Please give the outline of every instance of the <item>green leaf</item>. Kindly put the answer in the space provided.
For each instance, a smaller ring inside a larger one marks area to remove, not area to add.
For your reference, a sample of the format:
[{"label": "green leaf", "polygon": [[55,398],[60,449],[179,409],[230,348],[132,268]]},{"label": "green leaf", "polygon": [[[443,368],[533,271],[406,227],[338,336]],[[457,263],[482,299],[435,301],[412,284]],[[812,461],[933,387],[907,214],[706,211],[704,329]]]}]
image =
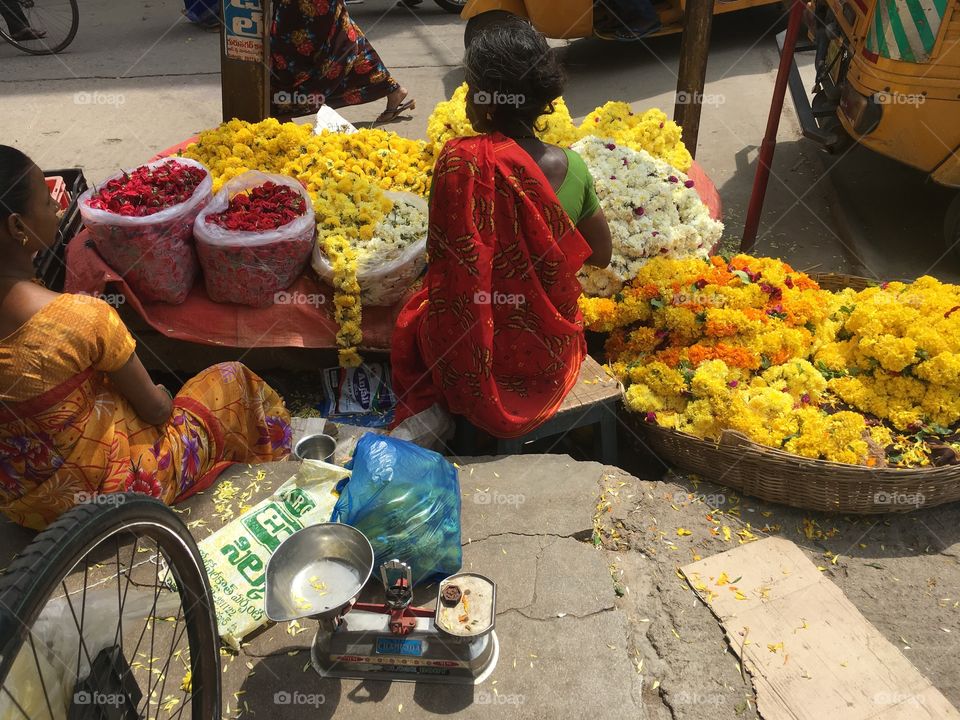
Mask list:
[{"label": "green leaf", "polygon": [[745,271],[741,270],[733,270],[732,273],[740,279],[743,283],[748,285],[752,283],[749,276]]},{"label": "green leaf", "polygon": [[664,302],[659,298],[654,298],[650,300],[651,306],[656,309],[662,309],[664,306]]}]

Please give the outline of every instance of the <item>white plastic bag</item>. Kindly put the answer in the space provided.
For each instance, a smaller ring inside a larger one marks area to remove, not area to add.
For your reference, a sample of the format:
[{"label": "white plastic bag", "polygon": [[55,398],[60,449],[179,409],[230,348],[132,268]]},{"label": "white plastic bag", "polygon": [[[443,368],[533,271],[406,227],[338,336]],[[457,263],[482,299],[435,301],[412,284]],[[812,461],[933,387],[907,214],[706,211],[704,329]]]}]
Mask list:
[{"label": "white plastic bag", "polygon": [[[4,682],[5,686],[13,688],[19,707],[15,706],[8,692],[0,693],[0,718],[36,718],[50,718],[52,713],[52,720],[66,720],[78,684],[86,679],[91,671],[88,658],[95,659],[103,649],[114,645],[117,640],[117,593],[113,590],[91,588],[85,591],[83,599],[83,652],[77,653],[81,646],[75,613],[80,613],[78,593],[74,593],[70,604],[64,596],[49,599],[30,630],[34,648],[27,642],[22,646]],[[174,592],[156,594],[152,588],[148,591],[130,587],[123,601],[123,625],[130,627],[144,622],[150,617],[176,616],[181,607],[180,596]],[[155,556],[149,562],[158,562]]]},{"label": "white plastic bag", "polygon": [[[169,157],[147,163],[145,167],[152,168],[173,162],[202,169],[206,176],[188,200],[145,217],[129,217],[90,207],[89,200],[101,188],[95,185],[80,196],[78,204],[83,222],[87,228],[100,255],[130,286],[142,300],[179,304],[185,300],[197,277],[199,268],[192,241],[194,222],[197,215],[210,200],[213,181],[208,171],[201,163],[187,158]],[[108,181],[119,178],[127,173],[123,172],[110,177]]]},{"label": "white plastic bag", "polygon": [[445,441],[451,438],[455,431],[455,421],[452,415],[438,404],[434,404],[429,408],[403,421],[390,433],[391,437],[412,442],[422,447],[439,452],[445,450]]},{"label": "white plastic bag", "polygon": [[[422,239],[409,245],[397,258],[384,262],[373,269],[358,272],[357,277],[361,290],[361,303],[370,306],[388,306],[397,303],[409,290],[422,273],[426,265],[426,234]],[[313,252],[311,265],[321,280],[333,286],[333,270],[318,242]],[[429,206],[420,196],[406,192],[384,192],[386,196],[395,202],[401,201],[406,202],[421,210],[427,217],[429,213]]]},{"label": "white plastic bag", "polygon": [[319,109],[316,115],[316,120],[314,130],[314,134],[319,135],[324,131],[337,132],[341,132],[345,134],[352,134],[357,132],[358,129],[332,108],[326,105],[322,105]]},{"label": "white plastic bag", "polygon": [[267,623],[264,607],[265,571],[268,560],[282,541],[304,527],[329,521],[337,499],[333,491],[340,480],[351,474],[340,466],[304,459],[296,473],[272,494],[198,544],[209,579],[214,598],[219,632],[223,640],[236,650],[245,636]]},{"label": "white plastic bag", "polygon": [[[227,182],[208,205],[196,217],[193,231],[209,298],[216,302],[236,303],[264,308],[273,304],[278,293],[291,285],[302,273],[315,243],[316,224],[312,201],[306,189],[295,179],[285,176],[249,171]],[[232,197],[239,193],[262,185],[268,181],[294,189],[305,199],[306,211],[302,216],[275,230],[259,232],[230,230],[214,223],[207,223],[207,217],[226,210]]]}]

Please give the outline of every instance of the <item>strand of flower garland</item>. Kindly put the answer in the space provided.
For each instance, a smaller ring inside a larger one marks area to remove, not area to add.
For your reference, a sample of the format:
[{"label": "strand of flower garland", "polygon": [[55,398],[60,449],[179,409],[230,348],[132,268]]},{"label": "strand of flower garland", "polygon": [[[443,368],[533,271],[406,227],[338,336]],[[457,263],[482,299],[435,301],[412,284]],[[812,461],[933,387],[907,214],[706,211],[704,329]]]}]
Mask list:
[{"label": "strand of flower garland", "polygon": [[343,235],[333,234],[321,238],[324,251],[331,264],[334,277],[334,318],[338,325],[336,339],[339,350],[338,354],[340,367],[357,367],[363,362],[357,347],[362,343],[360,288],[357,278],[357,255],[349,241]]}]

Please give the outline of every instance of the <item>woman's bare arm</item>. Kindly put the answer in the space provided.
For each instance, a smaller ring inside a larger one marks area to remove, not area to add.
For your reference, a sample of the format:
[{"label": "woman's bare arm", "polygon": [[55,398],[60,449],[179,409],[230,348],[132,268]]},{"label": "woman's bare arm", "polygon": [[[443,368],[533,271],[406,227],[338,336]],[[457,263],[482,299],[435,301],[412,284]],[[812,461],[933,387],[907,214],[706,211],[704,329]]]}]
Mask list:
[{"label": "woman's bare arm", "polygon": [[160,425],[169,419],[172,411],[172,399],[163,386],[154,384],[136,353],[133,353],[125,365],[118,370],[109,374],[113,386],[127,398],[140,418],[151,425]]},{"label": "woman's bare arm", "polygon": [[603,209],[598,209],[593,215],[580,221],[577,228],[593,251],[592,255],[584,263],[602,268],[608,267],[612,256],[612,240],[610,231]]}]

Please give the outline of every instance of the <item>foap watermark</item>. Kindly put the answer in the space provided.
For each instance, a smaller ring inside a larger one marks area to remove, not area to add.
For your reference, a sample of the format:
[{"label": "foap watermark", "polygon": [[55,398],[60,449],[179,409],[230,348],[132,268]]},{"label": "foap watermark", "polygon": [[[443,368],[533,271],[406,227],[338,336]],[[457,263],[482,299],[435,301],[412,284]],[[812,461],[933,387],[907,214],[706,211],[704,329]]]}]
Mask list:
[{"label": "foap watermark", "polygon": [[525,496],[522,494],[507,494],[488,490],[490,489],[483,490],[477,489],[473,496],[474,503],[482,505],[510,505],[520,507],[525,501]]},{"label": "foap watermark", "polygon": [[525,304],[525,296],[522,294],[511,293],[478,291],[474,295],[474,303],[480,305],[507,305],[515,307]]},{"label": "foap watermark", "polygon": [[909,493],[893,491],[879,491],[874,494],[874,502],[879,505],[898,505],[915,507],[919,507],[925,504],[926,499],[924,494],[919,492],[913,492]]},{"label": "foap watermark", "polygon": [[726,101],[725,95],[721,94],[696,92],[678,91],[675,97],[675,104],[686,105],[716,105],[714,106],[724,105]]},{"label": "foap watermark", "polygon": [[273,94],[273,102],[277,105],[291,105],[299,107],[308,106],[308,107],[319,106],[325,104],[325,96],[322,94],[297,92],[279,91]]},{"label": "foap watermark", "polygon": [[298,305],[318,307],[326,304],[326,295],[319,293],[303,293],[298,291],[292,292],[284,291],[280,291],[274,294],[274,303],[281,305]]},{"label": "foap watermark", "polygon": [[73,101],[75,105],[110,105],[119,106],[125,104],[125,95],[121,93],[109,93],[97,91],[92,92],[82,91],[74,94]]},{"label": "foap watermark", "polygon": [[99,299],[114,307],[119,307],[125,304],[127,300],[124,294],[120,293],[113,293],[91,292],[81,291],[76,294],[83,296]]},{"label": "foap watermark", "polygon": [[712,508],[717,508],[726,504],[727,500],[726,495],[722,493],[713,493],[709,494],[699,493],[691,493],[680,491],[673,493],[672,503],[678,505],[702,503]]},{"label": "foap watermark", "polygon": [[519,694],[508,694],[500,693],[495,691],[491,692],[484,690],[479,690],[475,696],[474,703],[481,705],[521,705],[525,703],[526,699],[525,695]]},{"label": "foap watermark", "polygon": [[905,93],[886,91],[875,92],[873,98],[874,102],[879,105],[907,105],[920,106],[926,102],[926,96],[920,93]]},{"label": "foap watermark", "polygon": [[873,695],[872,700],[874,704],[879,705],[891,706],[898,705],[909,705],[918,706],[925,703],[925,699],[923,695],[914,694],[891,692],[881,692]]},{"label": "foap watermark", "polygon": [[484,91],[477,91],[474,95],[474,104],[485,106],[491,105],[500,106],[507,106],[517,108],[523,106],[527,100],[523,94],[515,93],[505,93],[497,91],[492,92]]},{"label": "foap watermark", "polygon": [[94,706],[118,708],[124,706],[128,701],[127,696],[122,693],[105,693],[97,691],[92,692],[85,690],[74,692],[73,701],[74,704],[80,706]]},{"label": "foap watermark", "polygon": [[670,699],[672,704],[683,705],[688,705],[717,706],[723,703],[723,698],[721,694],[702,693],[682,691],[675,695],[671,694]]},{"label": "foap watermark", "polygon": [[74,494],[74,504],[79,505],[89,504],[98,505],[122,505],[125,501],[125,495],[118,493],[99,493],[82,491]]},{"label": "foap watermark", "polygon": [[306,693],[298,691],[288,692],[290,691],[281,690],[274,693],[274,704],[279,705],[312,706],[317,708],[325,703],[325,695],[318,693]]}]

